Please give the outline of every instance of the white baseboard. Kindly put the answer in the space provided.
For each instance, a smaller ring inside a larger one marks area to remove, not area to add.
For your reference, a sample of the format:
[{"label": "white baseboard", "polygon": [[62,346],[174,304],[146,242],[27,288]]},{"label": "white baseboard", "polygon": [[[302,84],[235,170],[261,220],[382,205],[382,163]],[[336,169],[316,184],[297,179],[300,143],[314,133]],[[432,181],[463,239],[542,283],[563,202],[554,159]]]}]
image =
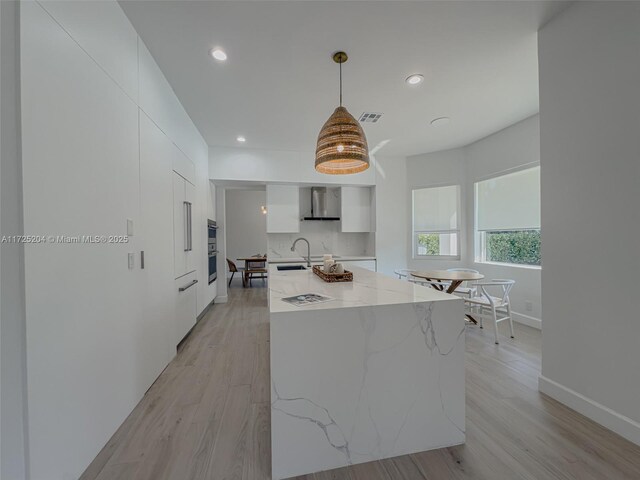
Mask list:
[{"label": "white baseboard", "polygon": [[533,317],[523,314],[516,312],[512,312],[513,320],[518,323],[526,325],[536,329],[541,330],[542,328],[541,323],[541,319]]},{"label": "white baseboard", "polygon": [[216,304],[223,303],[227,303],[228,299],[228,296],[226,295],[222,296],[216,296],[214,300],[215,305]]},{"label": "white baseboard", "polygon": [[539,378],[539,391],[554,399],[634,443],[640,446],[640,424],[632,419],[618,413],[609,408],[594,401],[550,379],[540,375]]}]

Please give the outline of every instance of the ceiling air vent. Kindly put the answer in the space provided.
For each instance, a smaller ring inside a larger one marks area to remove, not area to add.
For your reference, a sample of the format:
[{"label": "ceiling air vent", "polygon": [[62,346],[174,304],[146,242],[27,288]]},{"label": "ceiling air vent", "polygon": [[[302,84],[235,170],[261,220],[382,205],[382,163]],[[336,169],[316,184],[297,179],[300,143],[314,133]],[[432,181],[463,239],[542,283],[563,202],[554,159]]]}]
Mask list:
[{"label": "ceiling air vent", "polygon": [[383,113],[365,112],[359,117],[359,121],[362,123],[377,123],[381,118]]}]

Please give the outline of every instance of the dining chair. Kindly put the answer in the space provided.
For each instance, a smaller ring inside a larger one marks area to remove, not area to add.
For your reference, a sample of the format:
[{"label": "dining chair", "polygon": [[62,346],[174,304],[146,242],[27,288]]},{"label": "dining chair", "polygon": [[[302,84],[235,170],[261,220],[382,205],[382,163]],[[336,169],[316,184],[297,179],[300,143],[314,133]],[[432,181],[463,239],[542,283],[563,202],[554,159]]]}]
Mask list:
[{"label": "dining chair", "polygon": [[408,280],[409,276],[414,270],[406,269],[396,269],[395,271],[394,269],[394,274],[398,276],[398,279],[403,279]]},{"label": "dining chair", "polygon": [[[476,296],[464,299],[466,309],[469,314],[480,319],[479,326],[483,329],[483,318],[492,319],[494,327],[495,343],[499,345],[498,334],[498,323],[502,321],[508,320],[510,328],[510,337],[514,338],[513,322],[512,317],[509,294],[516,281],[509,279],[492,279],[491,281],[475,283],[475,287],[479,289]],[[496,296],[490,294],[498,292]]]},{"label": "dining chair", "polygon": [[[465,296],[471,298],[477,295],[477,290],[473,282],[468,281],[464,283],[455,290],[454,294],[459,294],[464,297]],[[455,272],[462,272],[473,273],[477,274],[480,272],[474,269],[464,268],[451,268],[446,271]]]},{"label": "dining chair", "polygon": [[[239,270],[234,262],[227,258],[227,262],[229,270],[232,274],[229,280],[228,286],[230,287],[232,281],[235,274],[239,272]],[[245,283],[244,276],[242,276],[243,283],[243,287]]]}]

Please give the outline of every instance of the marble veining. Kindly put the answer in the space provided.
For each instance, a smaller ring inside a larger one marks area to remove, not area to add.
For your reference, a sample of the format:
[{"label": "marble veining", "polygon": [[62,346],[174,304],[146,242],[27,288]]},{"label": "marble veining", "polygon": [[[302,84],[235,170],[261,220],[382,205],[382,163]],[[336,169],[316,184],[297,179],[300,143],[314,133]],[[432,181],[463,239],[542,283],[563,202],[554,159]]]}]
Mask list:
[{"label": "marble veining", "polygon": [[[272,402],[272,409],[281,412],[290,417],[309,422],[319,427],[323,432],[329,444],[333,448],[345,455],[348,464],[351,464],[351,454],[349,450],[349,444],[344,434],[327,409],[306,398],[281,398],[278,392],[274,382],[272,387],[275,398]],[[309,412],[305,415],[293,413],[296,410]]]},{"label": "marble veining", "polygon": [[[407,303],[385,303],[319,310],[305,308],[294,311],[273,311],[271,316],[272,426],[273,478],[278,479],[440,447],[464,442],[464,325],[462,300],[443,294],[433,301],[415,300]],[[405,287],[382,282],[392,294]],[[277,299],[282,291],[272,293]]]}]

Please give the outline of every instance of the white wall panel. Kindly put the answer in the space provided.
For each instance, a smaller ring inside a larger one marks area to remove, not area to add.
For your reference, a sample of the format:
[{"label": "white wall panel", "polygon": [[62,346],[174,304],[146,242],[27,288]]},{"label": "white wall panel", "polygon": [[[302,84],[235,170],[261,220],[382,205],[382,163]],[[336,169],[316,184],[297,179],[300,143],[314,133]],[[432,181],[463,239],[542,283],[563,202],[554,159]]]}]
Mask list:
[{"label": "white wall panel", "polygon": [[[138,378],[137,342],[140,312],[138,270],[127,270],[127,253],[137,251],[137,236],[128,244],[32,244],[25,247],[25,287],[26,291],[28,398],[31,479],[77,478],[137,402],[144,390]],[[36,2],[23,2],[21,6],[23,159],[25,233],[40,235],[125,235],[127,218],[139,221],[138,132],[138,110],[135,104]]]},{"label": "white wall panel", "polygon": [[640,8],[637,2],[576,2],[547,24],[539,33],[542,218],[543,279],[542,290],[544,315],[541,390],[638,444],[640,440],[640,353],[638,346],[640,331],[637,303],[640,225],[640,137],[638,133],[640,102],[638,87],[640,83]]},{"label": "white wall panel", "polygon": [[140,248],[144,251],[144,268],[141,272],[141,281],[142,317],[137,342],[141,367],[141,386],[149,386],[176,353],[174,339],[174,315],[176,294],[174,290],[173,225],[169,220],[173,215],[173,197],[166,193],[172,191],[173,180],[172,159],[176,148],[173,144],[141,110],[140,115],[140,206],[141,220],[139,230],[141,238]]},{"label": "white wall panel", "polygon": [[408,215],[407,176],[407,160],[403,157],[392,157],[376,156],[376,182],[374,207],[375,211],[375,254],[377,258],[377,270],[388,275],[393,275],[394,270],[400,268],[406,268],[408,257],[407,243],[409,219]]},{"label": "white wall panel", "polygon": [[141,40],[139,41],[140,106],[145,112],[178,147],[195,163],[199,162],[201,157],[208,158],[206,144],[193,124],[149,51]]},{"label": "white wall panel", "polygon": [[[194,264],[199,283],[193,310],[200,312],[214,298],[216,287],[207,286],[206,219],[213,208],[208,171],[208,148],[149,54],[144,59],[145,82],[141,82],[140,101],[145,99],[150,119],[138,106],[138,39],[116,2],[57,2],[44,5],[34,2],[21,2],[23,163],[25,232],[34,234],[125,235],[128,218],[134,221],[134,233],[128,244],[43,244],[26,246],[25,255],[25,279],[28,353],[29,437],[31,479],[58,480],[78,477],[125,418],[175,353],[175,302],[173,275],[173,219],[172,170],[176,153],[189,162],[192,180],[196,186],[194,212]],[[145,269],[140,270],[140,250],[146,250]],[[134,269],[127,268],[128,253],[134,253]]]},{"label": "white wall panel", "polygon": [[314,165],[314,154],[312,150],[303,152],[266,150],[248,148],[212,147],[209,151],[209,169],[211,177],[217,181],[223,180],[290,183],[295,183],[351,185],[374,185],[376,180],[375,159],[371,158],[371,165],[369,169],[359,174],[343,175],[329,175],[316,172]]},{"label": "white wall panel", "polygon": [[138,102],[138,57],[137,46],[138,38],[137,33],[116,1],[103,1],[95,2],[46,0],[39,3],[88,54],[134,101]]},{"label": "white wall panel", "polygon": [[[0,418],[0,478],[20,480],[26,478],[26,416],[25,305],[23,272],[24,258],[24,245],[17,243],[3,243],[0,249]],[[1,118],[0,161],[1,196],[0,209],[0,235],[23,235],[22,206],[22,185],[20,143],[19,48],[19,4],[15,1],[2,1],[0,5],[1,40],[0,91]]]}]

